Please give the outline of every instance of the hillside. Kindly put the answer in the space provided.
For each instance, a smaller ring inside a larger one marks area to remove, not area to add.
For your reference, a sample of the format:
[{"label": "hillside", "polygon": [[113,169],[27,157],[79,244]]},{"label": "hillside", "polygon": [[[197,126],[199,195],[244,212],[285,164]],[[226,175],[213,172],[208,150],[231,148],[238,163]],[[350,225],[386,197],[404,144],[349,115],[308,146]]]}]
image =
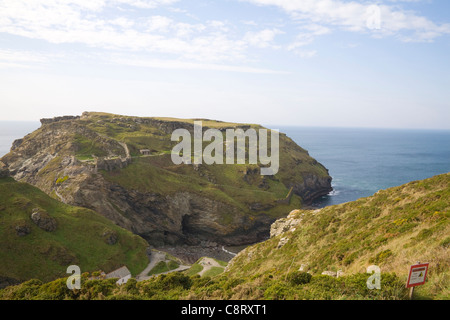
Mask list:
[{"label": "hillside", "polygon": [[66,275],[68,265],[78,265],[82,272],[101,270],[108,272],[120,267],[126,265],[134,275],[143,270],[148,262],[146,251],[148,245],[145,240],[117,226],[107,219],[88,209],[67,205],[51,198],[43,192],[29,184],[16,182],[11,178],[0,178],[0,286],[30,279],[38,279],[44,281],[49,281]]},{"label": "hillside", "polygon": [[[300,207],[331,191],[331,179],[326,168],[309,156],[307,151],[298,146],[284,134],[280,134],[280,171],[274,176],[261,176],[259,165],[250,164],[218,165],[173,165],[170,154],[175,142],[171,141],[171,134],[176,129],[182,128],[192,131],[194,119],[148,118],[132,117],[100,113],[86,112],[81,116],[69,116],[41,120],[42,126],[34,132],[14,142],[10,152],[1,159],[7,166],[12,177],[19,181],[27,182],[39,188],[52,197],[66,203],[92,209],[121,226],[143,237],[152,245],[198,244],[202,241],[212,241],[222,244],[236,245],[252,243],[267,238],[271,223],[293,209]],[[203,129],[214,128],[224,131],[228,128],[263,128],[257,125],[228,123],[203,119]],[[145,149],[146,155],[140,152]]]},{"label": "hillside", "polygon": [[286,218],[278,221],[272,225],[271,239],[247,248],[239,253],[228,265],[228,276],[240,278],[273,276],[282,277],[289,271],[302,269],[313,274],[320,274],[324,271],[341,271],[346,274],[364,273],[369,265],[378,265],[382,272],[395,272],[405,280],[410,266],[418,261],[430,263],[429,290],[436,290],[450,299],[450,251],[450,173],[424,180],[412,182],[401,186],[379,191],[375,195],[352,202],[328,207],[316,211],[295,210]]},{"label": "hillside", "polygon": [[[328,207],[318,211],[295,210],[286,218],[277,220],[272,226],[270,239],[243,250],[229,263],[225,271],[217,275],[206,276],[192,275],[198,273],[206,260],[201,260],[184,273],[177,272],[138,282],[131,280],[126,285],[118,287],[111,280],[100,280],[93,282],[84,277],[81,291],[70,292],[65,288],[63,279],[47,284],[34,281],[0,290],[0,299],[28,299],[33,298],[56,299],[236,299],[385,299],[408,299],[408,291],[405,286],[409,266],[418,260],[431,263],[426,284],[416,289],[415,299],[450,299],[450,253],[450,174],[444,174],[432,178],[381,191],[370,197],[344,204]],[[369,277],[365,268],[374,264],[381,268],[381,290],[368,290],[366,283]],[[342,270],[339,277],[321,275],[323,271],[335,271]]]}]

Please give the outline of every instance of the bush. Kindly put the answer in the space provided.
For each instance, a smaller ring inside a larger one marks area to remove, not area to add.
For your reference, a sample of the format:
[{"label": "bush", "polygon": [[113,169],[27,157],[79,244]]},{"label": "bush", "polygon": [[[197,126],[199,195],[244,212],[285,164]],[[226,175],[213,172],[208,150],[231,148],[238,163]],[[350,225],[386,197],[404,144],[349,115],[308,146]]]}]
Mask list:
[{"label": "bush", "polygon": [[300,285],[309,283],[311,281],[312,275],[308,273],[299,271],[295,271],[290,273],[287,275],[287,280],[290,284],[295,285]]},{"label": "bush", "polygon": [[178,287],[181,287],[182,289],[189,290],[192,285],[192,281],[190,277],[183,274],[177,272],[173,272],[166,275],[162,275],[158,278],[162,287],[167,290],[174,289]]},{"label": "bush", "polygon": [[18,285],[8,287],[0,291],[0,299],[11,300],[24,300],[24,299],[28,300],[33,298],[37,296],[40,288],[43,284],[42,281],[35,279],[30,280]]},{"label": "bush", "polygon": [[286,284],[281,282],[275,281],[266,289],[264,293],[264,297],[265,299],[274,300],[282,300],[286,299],[289,293],[290,289]]}]

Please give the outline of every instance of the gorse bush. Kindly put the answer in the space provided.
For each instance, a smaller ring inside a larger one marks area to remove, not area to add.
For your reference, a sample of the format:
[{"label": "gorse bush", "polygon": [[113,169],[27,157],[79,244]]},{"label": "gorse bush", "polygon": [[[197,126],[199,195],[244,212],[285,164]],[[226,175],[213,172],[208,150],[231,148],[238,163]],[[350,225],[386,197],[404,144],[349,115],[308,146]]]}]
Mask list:
[{"label": "gorse bush", "polygon": [[311,281],[312,275],[308,273],[299,271],[295,271],[290,273],[287,275],[287,280],[290,284],[295,285],[299,285],[308,283]]},{"label": "gorse bush", "polygon": [[366,283],[369,277],[366,273],[357,274],[336,278],[324,275],[313,276],[309,273],[294,271],[283,277],[271,278],[263,274],[252,279],[221,276],[212,278],[208,277],[190,276],[176,272],[159,276],[139,282],[132,278],[125,284],[120,286],[116,284],[117,279],[89,279],[83,275],[81,289],[72,291],[66,288],[66,278],[59,279],[45,284],[38,280],[32,280],[0,290],[0,299],[14,300],[61,300],[65,299],[76,300],[98,300],[102,299],[115,300],[150,300],[207,299],[258,299],[281,300],[304,299],[408,299],[408,292],[400,278],[392,273],[381,274],[381,290],[369,290]]}]

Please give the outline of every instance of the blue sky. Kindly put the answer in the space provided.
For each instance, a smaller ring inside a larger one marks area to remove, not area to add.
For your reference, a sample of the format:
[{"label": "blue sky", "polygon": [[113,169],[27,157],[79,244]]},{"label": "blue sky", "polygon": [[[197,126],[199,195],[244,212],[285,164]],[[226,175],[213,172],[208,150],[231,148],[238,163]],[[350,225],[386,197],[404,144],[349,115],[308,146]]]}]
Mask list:
[{"label": "blue sky", "polygon": [[0,0],[0,104],[2,109],[0,120],[30,120],[68,114],[77,115],[84,111],[99,111],[138,116],[170,116],[182,118],[208,118],[229,121],[281,125],[450,129],[450,2],[446,0],[386,0],[380,1],[312,0],[86,0]]}]

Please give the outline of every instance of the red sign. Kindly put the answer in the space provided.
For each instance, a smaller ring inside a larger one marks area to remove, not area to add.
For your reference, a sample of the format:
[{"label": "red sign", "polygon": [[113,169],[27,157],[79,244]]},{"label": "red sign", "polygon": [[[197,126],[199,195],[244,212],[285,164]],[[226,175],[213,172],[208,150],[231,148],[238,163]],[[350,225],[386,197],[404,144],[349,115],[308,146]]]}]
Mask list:
[{"label": "red sign", "polygon": [[406,287],[408,288],[417,286],[422,285],[426,282],[425,281],[428,270],[429,263],[425,263],[423,264],[419,264],[411,266],[410,270]]}]

